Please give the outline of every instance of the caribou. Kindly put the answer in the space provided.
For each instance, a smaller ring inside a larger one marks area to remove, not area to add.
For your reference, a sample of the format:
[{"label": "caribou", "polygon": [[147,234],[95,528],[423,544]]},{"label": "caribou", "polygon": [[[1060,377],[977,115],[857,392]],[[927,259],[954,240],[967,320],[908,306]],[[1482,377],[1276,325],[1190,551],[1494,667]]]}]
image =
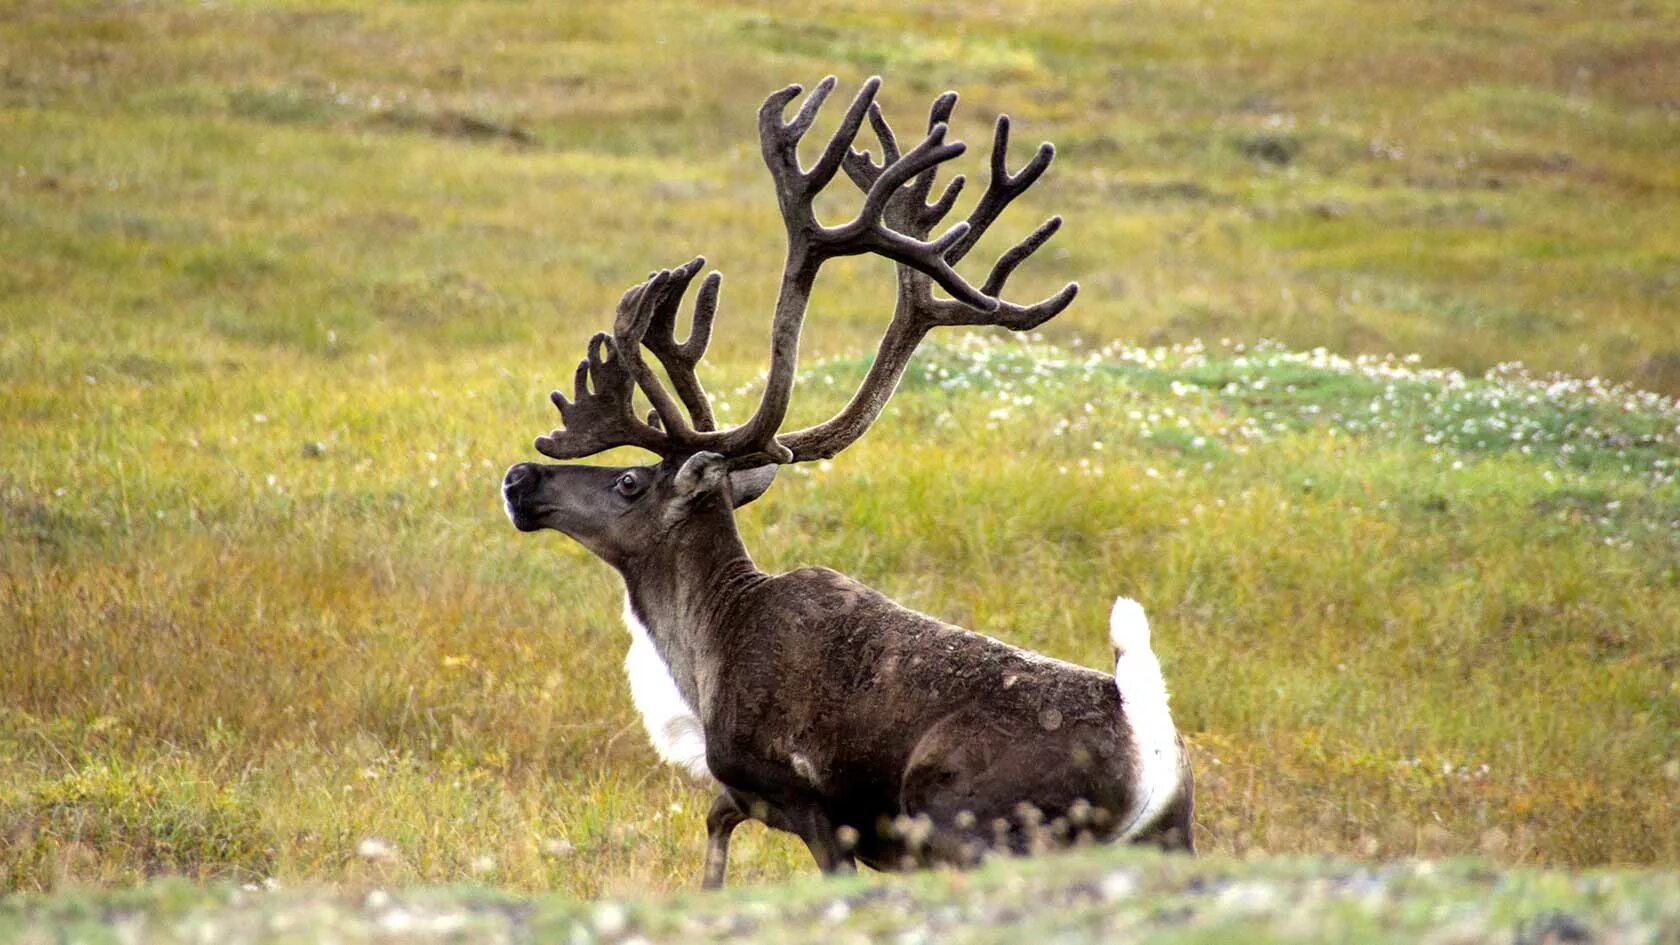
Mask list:
[{"label": "caribou", "polygon": [[[1192,852],[1192,777],[1141,606],[1120,597],[1110,614],[1111,674],[1056,660],[909,610],[848,576],[817,566],[771,575],[756,568],[738,533],[734,511],[766,493],[779,466],[836,457],[880,416],[922,339],[936,326],[993,325],[1017,331],[1033,329],[1066,309],[1079,291],[1075,282],[1033,305],[1004,300],[1006,281],[1062,224],[1053,216],[1000,256],[977,288],[954,269],[1006,207],[1045,173],[1055,152],[1048,142],[1016,173],[1007,169],[1008,117],[996,119],[988,184],[968,217],[931,237],[955,205],[965,179],[957,175],[930,201],[938,169],[965,150],[947,137],[955,92],[934,101],[923,140],[902,151],[876,100],[880,79],[865,82],[812,166],[802,165],[797,148],[837,82],[829,76],[786,118],[787,108],[804,91],[797,84],[771,94],[757,113],[760,142],[786,228],[786,257],[770,329],[769,367],[761,400],[744,424],[720,430],[697,372],[717,312],[721,277],[713,271],[700,282],[686,339],[677,341],[677,315],[705,259],[653,273],[621,298],[611,330],[590,338],[570,396],[553,392],[562,427],[534,441],[539,453],[565,462],[619,447],[640,447],[658,460],[633,466],[516,463],[501,487],[507,514],[520,531],[559,530],[621,574],[631,641],[626,663],[632,697],[659,757],[714,786],[702,885],[723,885],[731,832],[749,818],[800,837],[823,872],[972,864],[995,852],[1021,853],[1078,842],[1130,841]],[[794,387],[799,338],[815,278],[828,259],[874,254],[895,263],[897,303],[864,380],[837,415],[808,429],[781,431]],[[856,218],[832,227],[819,222],[812,201],[843,171],[864,194]],[[880,144],[881,162],[853,146],[866,120]],[[639,418],[637,390],[652,409]]]}]

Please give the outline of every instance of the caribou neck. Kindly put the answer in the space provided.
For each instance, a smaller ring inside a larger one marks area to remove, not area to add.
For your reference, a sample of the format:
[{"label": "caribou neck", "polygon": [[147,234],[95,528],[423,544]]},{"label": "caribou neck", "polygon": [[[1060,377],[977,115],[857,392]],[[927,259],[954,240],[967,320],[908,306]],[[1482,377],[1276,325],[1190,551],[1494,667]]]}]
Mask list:
[{"label": "caribou neck", "polygon": [[718,614],[736,594],[765,577],[755,566],[742,543],[729,510],[721,508],[696,515],[674,528],[671,535],[648,553],[628,562],[621,569],[633,615],[643,624],[684,700],[693,709],[699,709],[701,660],[710,647],[710,628],[716,626]]}]

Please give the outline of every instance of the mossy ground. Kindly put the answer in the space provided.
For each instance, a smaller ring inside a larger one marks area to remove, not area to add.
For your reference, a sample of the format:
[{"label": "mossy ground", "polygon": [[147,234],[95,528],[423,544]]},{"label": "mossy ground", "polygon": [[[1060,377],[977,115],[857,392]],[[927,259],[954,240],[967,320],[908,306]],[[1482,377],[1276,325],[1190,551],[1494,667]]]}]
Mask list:
[{"label": "mossy ground", "polygon": [[884,942],[1012,943],[1037,939],[1070,945],[1117,941],[1150,943],[1299,942],[1411,943],[1416,941],[1547,943],[1667,943],[1680,931],[1680,881],[1671,873],[1600,870],[1578,872],[1502,869],[1474,860],[1394,862],[1375,867],[1332,858],[1199,859],[1112,848],[994,864],[973,873],[933,872],[906,877],[804,878],[768,887],[585,903],[559,895],[520,895],[485,887],[269,891],[171,881],[115,892],[82,891],[51,896],[19,896],[0,904],[0,940],[28,945],[67,941],[151,945],[213,941],[227,945],[275,945],[324,941],[416,945],[435,942],[695,943]]}]

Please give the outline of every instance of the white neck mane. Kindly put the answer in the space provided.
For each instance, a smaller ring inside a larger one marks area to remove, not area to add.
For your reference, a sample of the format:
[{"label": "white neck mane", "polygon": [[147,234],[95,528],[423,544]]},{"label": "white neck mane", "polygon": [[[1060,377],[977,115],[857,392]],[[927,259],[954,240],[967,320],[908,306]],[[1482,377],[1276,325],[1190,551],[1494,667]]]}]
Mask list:
[{"label": "white neck mane", "polygon": [[662,761],[677,766],[696,778],[708,781],[713,780],[706,763],[706,743],[702,725],[693,709],[682,697],[646,626],[638,618],[627,595],[624,610],[624,622],[631,635],[631,643],[624,663],[634,705],[640,714],[655,751]]}]

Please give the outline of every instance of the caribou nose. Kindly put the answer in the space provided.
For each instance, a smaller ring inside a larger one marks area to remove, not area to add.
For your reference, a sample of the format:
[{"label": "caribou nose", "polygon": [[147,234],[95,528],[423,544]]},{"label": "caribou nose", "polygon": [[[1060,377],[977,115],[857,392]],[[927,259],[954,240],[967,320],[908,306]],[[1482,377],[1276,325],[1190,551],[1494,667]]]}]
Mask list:
[{"label": "caribou nose", "polygon": [[503,507],[511,522],[521,531],[533,531],[539,527],[530,517],[525,507],[540,483],[540,468],[528,463],[520,463],[509,468],[504,476],[502,488]]},{"label": "caribou nose", "polygon": [[520,463],[509,468],[505,475],[503,482],[504,493],[512,493],[531,482],[535,480],[535,472],[531,465],[526,463]]}]

